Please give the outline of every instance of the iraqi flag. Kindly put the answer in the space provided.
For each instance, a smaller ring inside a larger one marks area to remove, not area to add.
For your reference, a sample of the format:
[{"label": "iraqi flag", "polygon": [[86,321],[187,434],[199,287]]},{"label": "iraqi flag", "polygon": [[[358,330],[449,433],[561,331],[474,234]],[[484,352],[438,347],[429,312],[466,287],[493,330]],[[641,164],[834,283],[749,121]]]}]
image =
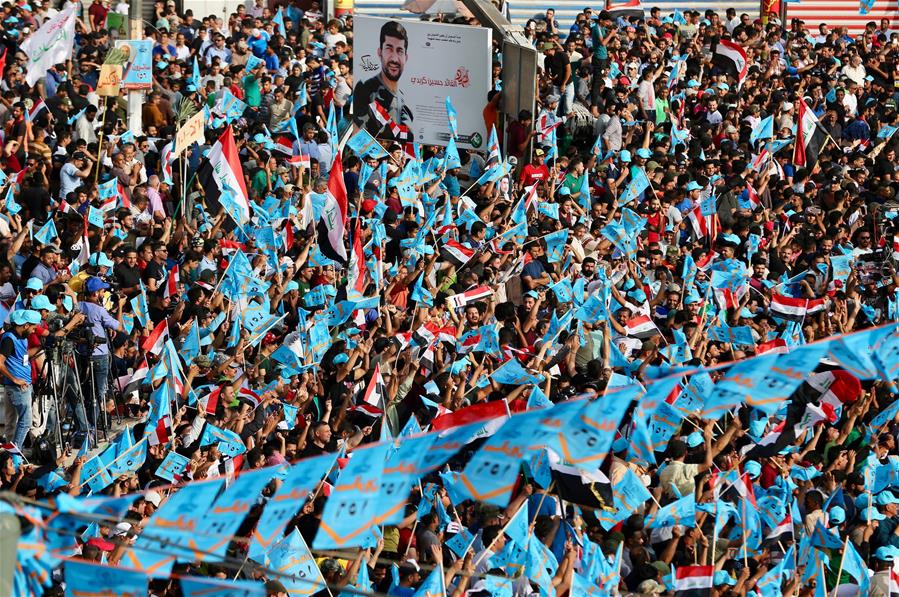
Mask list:
[{"label": "iraqi flag", "polygon": [[622,18],[626,20],[632,18],[644,18],[645,14],[642,4],[640,0],[636,0],[614,1],[610,0],[607,4],[607,10],[611,13],[613,18]]},{"label": "iraqi flag", "polygon": [[712,234],[712,230],[716,227],[715,219],[717,219],[717,214],[710,216],[702,215],[701,205],[696,205],[688,214],[688,219],[693,228],[696,238],[701,239]]},{"label": "iraqi flag", "polygon": [[813,299],[793,298],[778,294],[773,294],[769,307],[770,312],[777,317],[789,321],[800,322],[808,316],[813,315],[825,309],[825,299]]},{"label": "iraqi flag", "polygon": [[441,248],[441,258],[452,263],[458,268],[464,266],[474,255],[476,251],[454,240],[448,240]]},{"label": "iraqi flag", "polygon": [[683,566],[676,569],[675,576],[675,597],[710,597],[712,593],[714,573],[714,566]]},{"label": "iraqi flag", "polygon": [[124,384],[120,384],[123,395],[128,395],[139,390],[139,388],[149,374],[149,366],[145,357],[141,364],[125,382]]},{"label": "iraqi flag", "polygon": [[375,369],[368,384],[357,384],[356,388],[356,395],[354,411],[363,413],[371,417],[375,417],[379,416],[383,413],[386,403],[386,386],[380,371],[380,366],[376,365]]},{"label": "iraqi flag", "polygon": [[826,138],[826,134],[815,114],[803,99],[798,99],[798,123],[794,148],[793,164],[797,167],[808,168],[817,163],[819,150],[823,147]]},{"label": "iraqi flag", "polygon": [[788,512],[783,519],[765,536],[765,543],[772,545],[776,544],[792,537],[794,531],[792,519],[791,515]]},{"label": "iraqi flag", "polygon": [[167,319],[162,319],[154,328],[148,337],[144,341],[141,346],[142,350],[157,355],[161,353],[165,345],[166,341],[169,337]]},{"label": "iraqi flag", "polygon": [[164,298],[170,298],[174,296],[177,296],[178,292],[177,288],[180,281],[179,268],[176,264],[170,270],[167,277],[163,292]]},{"label": "iraqi flag", "polygon": [[217,214],[222,206],[222,195],[227,192],[230,196],[229,202],[233,204],[241,225],[249,221],[251,216],[251,210],[239,155],[234,140],[232,130],[229,125],[225,131],[211,149],[206,160],[200,168],[198,173],[199,179],[205,191],[205,199],[208,210],[213,214]]},{"label": "iraqi flag", "polygon": [[493,295],[493,290],[488,286],[479,286],[459,294],[453,295],[447,298],[448,303],[452,309],[457,309],[463,307],[471,302],[473,302]]},{"label": "iraqi flag", "polygon": [[318,240],[322,254],[329,259],[343,263],[347,263],[347,253],[344,244],[344,236],[347,218],[347,194],[344,182],[342,160],[339,153],[335,159],[330,172],[324,207],[317,225],[318,235]]},{"label": "iraqi flag", "polygon": [[661,333],[656,325],[649,316],[644,315],[631,318],[626,324],[627,336],[640,339],[647,339],[657,335],[661,335]]},{"label": "iraqi flag", "polygon": [[722,39],[716,45],[713,58],[713,63],[725,71],[737,81],[739,87],[741,87],[747,75],[748,69],[748,62],[745,50],[738,44],[730,40]]},{"label": "iraqi flag", "polygon": [[479,421],[493,419],[505,421],[509,417],[507,405],[504,399],[490,402],[481,402],[461,409],[451,413],[443,414],[434,418],[431,424],[432,429],[439,431],[472,423]]}]

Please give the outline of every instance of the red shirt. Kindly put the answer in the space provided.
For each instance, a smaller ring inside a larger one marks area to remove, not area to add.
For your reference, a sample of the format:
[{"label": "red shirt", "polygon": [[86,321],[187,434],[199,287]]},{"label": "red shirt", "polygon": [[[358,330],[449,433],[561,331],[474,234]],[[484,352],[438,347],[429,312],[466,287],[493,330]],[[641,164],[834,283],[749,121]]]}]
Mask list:
[{"label": "red shirt", "polygon": [[532,164],[529,164],[524,167],[521,174],[520,181],[525,187],[530,186],[536,182],[548,180],[550,176],[549,171],[546,165],[541,163],[540,165],[536,166]]}]

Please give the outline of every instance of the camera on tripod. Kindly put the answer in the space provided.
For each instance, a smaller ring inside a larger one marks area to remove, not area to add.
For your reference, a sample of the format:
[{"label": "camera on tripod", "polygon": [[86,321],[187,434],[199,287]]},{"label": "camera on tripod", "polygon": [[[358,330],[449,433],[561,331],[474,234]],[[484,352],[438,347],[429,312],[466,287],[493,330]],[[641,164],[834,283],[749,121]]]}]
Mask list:
[{"label": "camera on tripod", "polygon": [[52,348],[59,342],[66,341],[92,349],[106,342],[106,337],[97,335],[93,331],[90,322],[85,321],[77,326],[64,336],[61,337],[54,334],[63,329],[71,318],[58,317],[50,320],[47,323],[49,334],[44,338],[45,342],[45,348]]}]

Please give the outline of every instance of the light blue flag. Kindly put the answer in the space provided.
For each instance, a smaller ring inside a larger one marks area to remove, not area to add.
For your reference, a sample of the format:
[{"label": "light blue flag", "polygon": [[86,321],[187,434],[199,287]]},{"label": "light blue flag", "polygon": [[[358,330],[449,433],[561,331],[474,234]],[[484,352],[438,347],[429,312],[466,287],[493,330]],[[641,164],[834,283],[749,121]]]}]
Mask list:
[{"label": "light blue flag", "polygon": [[518,360],[513,358],[511,359],[495,370],[491,376],[495,382],[502,384],[513,385],[530,385],[542,383],[545,377],[541,374],[536,375],[529,372],[522,367]]},{"label": "light blue flag", "polygon": [[843,570],[858,581],[859,586],[861,589],[861,594],[864,595],[870,594],[868,590],[870,586],[869,569],[866,563],[859,554],[854,546],[852,541],[846,542]]},{"label": "light blue flag", "polygon": [[480,327],[477,332],[480,338],[473,350],[476,352],[483,352],[495,356],[503,356],[499,344],[497,324],[492,325],[485,325]]},{"label": "light blue flag", "polygon": [[446,589],[444,576],[445,574],[442,566],[436,566],[416,591],[413,597],[446,597],[447,594]]},{"label": "light blue flag", "polygon": [[613,512],[607,511],[596,511],[601,524],[606,530],[610,529],[619,522],[629,517],[647,501],[653,497],[638,476],[628,468],[621,480],[612,486],[613,504],[615,509]]},{"label": "light blue flag", "polygon": [[51,217],[37,232],[34,233],[33,238],[42,245],[49,245],[54,239],[58,238],[58,232],[54,221]]},{"label": "light blue flag", "polygon": [[597,468],[607,456],[614,440],[616,431],[631,403],[641,395],[643,389],[637,384],[631,384],[604,395],[596,400],[583,402],[579,413],[568,421],[565,433],[560,437],[561,449],[559,453],[566,462],[582,468]]},{"label": "light blue flag", "polygon": [[757,140],[771,139],[774,135],[773,126],[773,115],[770,115],[763,119],[755,126],[751,132],[749,142],[750,140],[750,145],[754,146]]},{"label": "light blue flag", "polygon": [[608,310],[599,293],[592,294],[574,314],[575,318],[585,323],[594,323],[602,319],[608,319]]},{"label": "light blue flag", "polygon": [[647,517],[645,526],[649,529],[669,527],[677,525],[682,525],[688,527],[695,527],[695,521],[696,505],[695,496],[692,493],[666,505]]},{"label": "light blue flag", "polygon": [[880,129],[877,134],[877,139],[884,139],[888,140],[895,134],[899,127],[893,126],[888,124],[884,124]]},{"label": "light blue flag", "polygon": [[551,263],[555,263],[561,261],[563,256],[565,247],[569,236],[569,230],[567,228],[551,233],[545,236],[547,260]]},{"label": "light blue flag", "polygon": [[530,393],[527,405],[527,409],[542,408],[553,406],[553,404],[539,386],[535,385]]},{"label": "light blue flag", "polygon": [[379,494],[382,490],[383,469],[390,446],[386,444],[376,444],[353,451],[353,456],[340,474],[325,505],[319,530],[312,545],[317,549],[342,549],[346,547],[362,547],[371,528],[381,522],[371,516],[380,500]]},{"label": "light blue flag", "polygon": [[826,342],[809,345],[785,354],[767,353],[747,361],[740,362],[730,368],[723,378],[717,382],[705,402],[703,417],[709,419],[717,419],[731,409],[745,403],[769,414],[774,414],[779,410],[781,405],[801,384],[810,372],[815,368],[827,349]]},{"label": "light blue flag", "polygon": [[276,473],[273,467],[243,472],[215,502],[197,527],[194,545],[197,550],[205,553],[197,554],[194,561],[219,561],[225,559],[227,547],[243,521],[261,495],[262,491]]},{"label": "light blue flag", "polygon": [[582,406],[578,401],[562,402],[549,409],[541,409],[519,413],[500,427],[474,455],[461,474],[459,490],[472,499],[505,507],[511,497],[511,492],[518,478],[522,462],[535,452],[547,447],[559,453],[571,419],[579,412]]},{"label": "light blue flag", "polygon": [[446,171],[452,169],[461,167],[461,161],[456,144],[455,138],[451,136],[445,149],[444,161],[442,170]]},{"label": "light blue flag", "polygon": [[266,554],[267,566],[289,576],[278,578],[288,590],[289,595],[311,595],[326,589],[326,583],[317,564],[314,557],[299,531],[295,529],[290,534],[282,540]]},{"label": "light blue flag", "polygon": [[781,589],[784,576],[789,573],[785,569],[787,563],[792,561],[793,557],[794,545],[790,545],[780,561],[773,567],[768,570],[756,583],[756,590],[761,597],[781,597],[782,593]]},{"label": "light blue flag", "polygon": [[118,193],[118,178],[112,178],[112,179],[103,183],[99,183],[97,187],[99,198],[102,203],[109,199],[116,197]]},{"label": "light blue flag", "polygon": [[[180,577],[180,584],[183,597],[265,597],[266,592],[264,583],[257,581],[243,581],[205,577]],[[285,580],[280,578],[281,582]]]},{"label": "light blue flag", "polygon": [[143,328],[148,328],[149,324],[148,306],[145,288],[142,282],[140,284],[140,293],[130,300],[132,311]]},{"label": "light blue flag", "polygon": [[450,96],[447,96],[445,100],[448,122],[452,138],[458,137],[457,112],[452,103]]},{"label": "light blue flag", "polygon": [[555,593],[552,585],[552,581],[558,569],[558,562],[555,556],[543,542],[538,540],[529,541],[527,551],[525,573],[528,579],[537,583],[541,589],[541,594],[544,592],[551,595]]},{"label": "light blue flag", "polygon": [[291,466],[277,491],[267,504],[252,535],[248,557],[261,562],[263,556],[281,537],[285,526],[296,513],[298,503],[303,503],[319,483],[333,467],[336,462],[337,454],[323,454]]},{"label": "light blue flag", "polygon": [[381,524],[391,525],[400,523],[406,514],[404,510],[412,487],[419,481],[419,476],[414,472],[420,469],[421,462],[431,445],[437,441],[437,435],[429,434],[412,437],[405,437],[403,441],[392,444],[383,472],[381,483],[382,490],[374,501],[370,516]]},{"label": "light blue flag", "polygon": [[653,443],[651,434],[648,423],[645,418],[637,417],[633,422],[628,454],[628,458],[645,466],[656,464],[656,459],[655,455],[656,447]]},{"label": "light blue flag", "polygon": [[74,124],[78,119],[81,115],[85,114],[87,107],[85,107],[75,114],[67,119],[67,124],[70,126]]},{"label": "light blue flag", "polygon": [[201,436],[201,446],[213,444],[217,444],[219,450],[223,455],[233,457],[242,454],[246,452],[246,448],[240,436],[235,431],[223,429],[207,422],[205,427]]},{"label": "light blue flag", "polygon": [[520,546],[514,541],[508,540],[504,548],[498,553],[489,558],[488,565],[490,569],[497,568],[504,569],[509,576],[513,577],[523,572],[525,568],[527,556],[527,550]]},{"label": "light blue flag", "polygon": [[492,575],[486,575],[483,580],[484,582],[484,590],[488,592],[492,597],[513,597],[513,582],[511,578]]},{"label": "light blue flag", "polygon": [[[347,145],[359,158],[372,157],[376,159],[380,159],[388,156],[388,154],[381,144],[364,129],[361,129],[347,141]],[[364,186],[364,182],[359,184]]]},{"label": "light blue flag", "polygon": [[650,182],[643,169],[636,169],[636,173],[634,174],[632,179],[619,199],[619,205],[626,205],[641,196],[650,186]]},{"label": "light blue flag", "polygon": [[155,472],[155,476],[160,477],[174,484],[176,477],[184,473],[190,461],[188,458],[174,451],[170,451]]},{"label": "light blue flag", "polygon": [[508,522],[503,532],[510,538],[515,541],[520,545],[527,544],[529,535],[528,528],[529,519],[528,512],[528,502],[524,501],[517,511]]},{"label": "light blue flag", "polygon": [[609,594],[587,578],[577,573],[573,573],[571,585],[571,594],[576,595],[590,597],[604,597]]},{"label": "light blue flag", "polygon": [[286,37],[287,31],[285,24],[283,11],[283,7],[279,7],[278,10],[272,20],[272,23],[278,27],[278,33],[281,35]]},{"label": "light blue flag", "polygon": [[88,223],[91,225],[101,229],[104,228],[104,214],[102,210],[89,206],[88,211]]},{"label": "light blue flag", "polygon": [[411,300],[419,304],[423,304],[429,306],[433,306],[433,296],[429,290],[423,287],[422,283],[425,275],[424,273],[419,276],[414,285],[410,296]]},{"label": "light blue flag", "polygon": [[64,567],[65,589],[65,597],[76,597],[98,594],[98,590],[104,595],[111,597],[127,597],[147,594],[148,578],[145,574],[131,570],[91,563],[79,560],[66,560]]},{"label": "light blue flag", "polygon": [[755,346],[755,341],[752,334],[752,329],[748,326],[727,327],[721,326],[713,326],[707,329],[708,335],[711,339],[740,346]]},{"label": "light blue flag", "polygon": [[[189,542],[196,537],[192,534],[224,485],[224,477],[212,480],[187,484],[172,495],[153,515],[145,526],[142,534],[138,536],[133,547],[126,552],[122,560],[122,564],[144,572],[155,578],[168,578],[175,560],[181,557],[189,561],[196,561],[195,555],[188,548]],[[160,550],[158,546],[167,544],[166,550]]]},{"label": "light blue flag", "polygon": [[192,362],[200,353],[200,341],[198,321],[194,319],[192,324],[181,347],[179,354],[183,359],[186,366],[190,366]]}]

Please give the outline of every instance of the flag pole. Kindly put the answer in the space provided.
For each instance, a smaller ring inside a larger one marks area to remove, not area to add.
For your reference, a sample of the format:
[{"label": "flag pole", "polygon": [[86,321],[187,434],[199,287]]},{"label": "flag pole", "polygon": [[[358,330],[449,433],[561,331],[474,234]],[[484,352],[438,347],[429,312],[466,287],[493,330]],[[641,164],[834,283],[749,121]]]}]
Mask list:
[{"label": "flag pole", "polygon": [[840,583],[840,578],[843,572],[848,543],[848,535],[845,541],[844,540],[843,550],[838,571],[836,578],[833,594],[833,597],[836,597]]}]

